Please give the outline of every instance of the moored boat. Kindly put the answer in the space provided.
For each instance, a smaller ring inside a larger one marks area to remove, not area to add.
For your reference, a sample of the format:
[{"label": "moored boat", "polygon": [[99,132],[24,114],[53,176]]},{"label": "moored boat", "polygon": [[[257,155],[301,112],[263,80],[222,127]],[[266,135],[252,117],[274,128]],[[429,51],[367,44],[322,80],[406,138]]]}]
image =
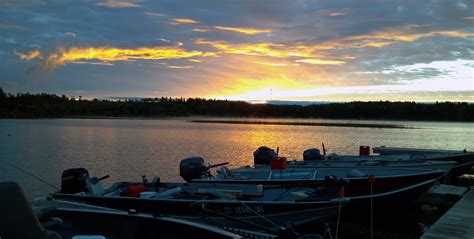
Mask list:
[{"label": "moored boat", "polygon": [[441,170],[405,168],[370,167],[300,168],[286,167],[286,160],[279,158],[279,163],[266,168],[252,167],[242,167],[230,170],[224,166],[218,169],[215,176],[210,175],[209,169],[204,166],[204,159],[197,157],[184,159],[181,163],[181,176],[192,183],[208,183],[261,185],[267,188],[292,188],[296,187],[323,188],[330,193],[344,186],[345,196],[352,200],[346,205],[354,209],[353,205],[363,205],[375,198],[379,201],[388,202],[382,207],[391,208],[404,207],[413,202],[448,172]]},{"label": "moored boat", "polygon": [[[323,144],[323,155],[317,148],[308,149],[303,152],[303,160],[287,160],[287,166],[291,168],[298,167],[312,167],[316,168],[327,167],[352,167],[356,168],[363,167],[390,167],[424,169],[432,169],[449,171],[449,181],[453,181],[458,176],[468,171],[474,164],[474,156],[471,161],[469,154],[450,153],[441,154],[438,152],[435,154],[428,154],[424,155],[415,153],[410,154],[411,151],[395,151],[401,154],[370,155],[370,147],[366,146],[360,146],[360,151],[359,155],[339,155],[332,153],[327,155]],[[275,157],[278,157],[279,152],[265,146],[261,146],[254,153],[254,167],[260,168],[264,165],[270,165]]]},{"label": "moored boat", "polygon": [[[244,238],[237,234],[229,232],[213,226],[170,217],[151,215],[153,214],[136,213],[78,203],[62,202],[54,200],[34,201],[32,208],[18,184],[11,182],[1,182],[0,191],[4,200],[0,206],[1,211],[0,228],[1,236],[6,239],[13,238],[111,238],[194,238],[234,239]],[[277,238],[263,233],[255,233],[255,238]]]},{"label": "moored boat", "polygon": [[377,153],[381,156],[388,157],[396,155],[410,155],[411,158],[416,158],[432,160],[445,160],[456,161],[460,165],[470,165],[474,164],[474,152],[470,152],[465,149],[463,150],[454,150],[432,149],[408,148],[387,147],[385,146],[373,147],[373,152]]},{"label": "moored boat", "polygon": [[[290,189],[280,188],[265,188],[260,185],[235,185],[212,183],[162,183],[157,180],[150,182],[146,180],[140,183],[126,182],[115,183],[110,188],[103,190],[100,186],[100,181],[96,178],[76,177],[78,182],[85,179],[86,188],[78,186],[75,191],[70,188],[63,188],[62,192],[52,194],[53,198],[86,203],[92,205],[127,210],[133,209],[138,212],[142,212],[201,222],[209,220],[218,223],[241,228],[279,230],[288,223],[299,224],[320,220],[326,220],[335,216],[340,207],[346,203],[349,199],[341,198],[337,194],[320,196],[321,190],[299,187]],[[68,181],[67,185],[72,186]]]},{"label": "moored boat", "polygon": [[302,187],[319,188],[324,186],[329,183],[335,183],[339,182],[346,185],[346,196],[350,197],[353,196],[368,195],[371,183],[368,179],[372,177],[376,179],[376,183],[373,183],[373,193],[384,193],[399,189],[434,179],[436,180],[445,175],[446,171],[442,170],[403,168],[363,167],[359,167],[355,168],[351,167],[299,168],[290,168],[273,170],[269,167],[264,168],[258,167],[242,167],[230,170],[222,167],[215,176],[205,176],[191,180],[191,182],[208,183],[243,184],[254,185],[258,184],[267,187]]}]

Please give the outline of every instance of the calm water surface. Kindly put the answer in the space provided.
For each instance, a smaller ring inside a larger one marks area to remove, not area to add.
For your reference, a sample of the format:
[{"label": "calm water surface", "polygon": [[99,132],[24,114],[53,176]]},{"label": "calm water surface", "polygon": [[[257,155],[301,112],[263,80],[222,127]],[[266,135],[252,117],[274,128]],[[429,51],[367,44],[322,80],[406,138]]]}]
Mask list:
[{"label": "calm water surface", "polygon": [[[253,164],[252,152],[259,146],[266,145],[275,148],[280,146],[280,155],[293,159],[301,159],[303,150],[312,147],[319,147],[323,141],[328,151],[338,153],[357,154],[359,145],[411,147],[474,150],[474,123],[409,122],[393,121],[375,123],[397,124],[414,127],[418,129],[396,129],[271,125],[216,124],[209,123],[192,123],[185,119],[128,120],[122,119],[52,119],[30,120],[0,119],[0,181],[16,181],[22,185],[30,198],[42,196],[55,190],[12,166],[16,166],[59,187],[62,170],[73,167],[86,167],[92,175],[102,176],[108,173],[111,177],[105,181],[106,185],[118,180],[140,180],[141,174],[146,174],[150,178],[158,174],[163,181],[181,181],[179,174],[179,161],[183,158],[191,156],[203,156],[209,163],[230,162],[230,167]],[[331,120],[336,122],[374,123],[374,121],[355,121]],[[292,120],[296,121],[327,122],[330,120]]]}]

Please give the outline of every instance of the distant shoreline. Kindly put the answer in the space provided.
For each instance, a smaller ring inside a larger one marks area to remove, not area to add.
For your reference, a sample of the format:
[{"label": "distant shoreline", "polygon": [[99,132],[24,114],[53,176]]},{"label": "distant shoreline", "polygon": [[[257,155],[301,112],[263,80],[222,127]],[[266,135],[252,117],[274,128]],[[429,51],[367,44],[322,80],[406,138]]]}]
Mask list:
[{"label": "distant shoreline", "polygon": [[[178,117],[116,117],[96,116],[84,117],[73,116],[69,117],[49,117],[27,118],[0,118],[1,119],[16,119],[20,120],[25,119],[35,119],[39,120],[44,119],[94,119],[105,120],[109,119],[114,120],[174,120],[172,119],[180,120],[184,120],[191,123],[202,123],[225,124],[234,124],[257,125],[276,125],[299,126],[311,126],[334,127],[343,127],[366,128],[378,128],[401,129],[417,129],[416,127],[392,124],[362,123],[327,122],[313,122],[295,121],[297,120],[307,120],[309,119],[293,118],[261,118],[250,120],[248,118],[240,117],[211,117],[214,118],[220,118],[218,119],[194,119],[197,118],[211,118],[209,117],[198,116]],[[327,119],[319,118],[313,120],[342,120],[365,121],[367,120],[349,119]],[[281,119],[294,120],[294,121],[274,121]],[[373,120],[382,122],[384,120]]]},{"label": "distant shoreline", "polygon": [[[344,127],[359,127],[382,128],[391,128],[416,129],[417,127],[389,124],[383,124],[347,123],[336,123],[314,122],[302,122],[296,120],[317,120],[340,121],[371,121],[382,122],[386,121],[403,122],[428,122],[451,123],[474,123],[470,121],[426,120],[389,119],[391,118],[380,119],[332,118],[313,118],[291,117],[275,117],[237,116],[200,115],[180,116],[154,116],[150,117],[142,116],[73,116],[61,116],[39,117],[32,116],[8,117],[0,116],[0,120],[5,119],[27,120],[58,119],[76,119],[123,120],[185,120],[192,123],[209,123],[232,124],[277,125],[315,126]],[[294,120],[296,121],[283,122],[271,121],[274,120]],[[206,120],[212,118],[216,120]],[[198,119],[203,117],[203,120]]]},{"label": "distant shoreline", "polygon": [[47,94],[20,94],[14,95],[5,93],[0,89],[0,118],[61,118],[126,119],[164,119],[180,117],[226,117],[290,119],[323,119],[346,120],[366,120],[423,121],[456,122],[474,122],[474,105],[461,102],[444,102],[432,104],[424,104],[412,102],[395,102],[383,101],[363,102],[357,101],[346,103],[333,103],[303,106],[295,105],[251,104],[247,102],[194,98],[162,98],[144,99],[136,101],[113,101],[85,100]]},{"label": "distant shoreline", "polygon": [[258,125],[280,125],[303,126],[312,126],[335,127],[348,127],[371,128],[379,128],[402,129],[416,129],[415,127],[411,127],[402,125],[386,124],[379,124],[357,123],[347,123],[325,122],[305,122],[291,121],[287,122],[277,121],[263,121],[241,120],[191,120],[188,122],[199,123],[203,123],[226,124],[235,124]]}]

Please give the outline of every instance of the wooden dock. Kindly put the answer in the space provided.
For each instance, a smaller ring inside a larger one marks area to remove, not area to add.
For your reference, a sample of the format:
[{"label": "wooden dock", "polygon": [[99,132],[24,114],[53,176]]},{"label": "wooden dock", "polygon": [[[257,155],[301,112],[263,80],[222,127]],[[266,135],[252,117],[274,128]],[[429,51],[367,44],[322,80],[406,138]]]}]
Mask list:
[{"label": "wooden dock", "polygon": [[441,184],[437,184],[431,188],[428,192],[419,199],[418,198],[418,203],[422,204],[426,204],[434,206],[441,206],[450,207],[457,203],[468,191],[470,189],[467,187],[462,187],[450,185]]},{"label": "wooden dock", "polygon": [[474,239],[474,189],[472,188],[462,198],[434,224],[422,235],[421,239],[465,239]]}]

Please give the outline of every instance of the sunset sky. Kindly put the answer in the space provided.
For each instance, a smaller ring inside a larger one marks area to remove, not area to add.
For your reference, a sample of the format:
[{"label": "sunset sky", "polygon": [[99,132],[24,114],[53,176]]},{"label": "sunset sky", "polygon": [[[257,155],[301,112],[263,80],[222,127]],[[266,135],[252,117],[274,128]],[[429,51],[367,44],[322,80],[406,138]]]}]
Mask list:
[{"label": "sunset sky", "polygon": [[30,1],[0,0],[0,86],[7,92],[43,92],[88,97],[200,97],[239,100],[348,101],[360,100],[445,101],[463,101],[474,102],[474,1],[447,0],[443,1],[334,0],[322,1],[255,1],[182,1],[178,0],[160,1],[58,1],[36,0]]}]

